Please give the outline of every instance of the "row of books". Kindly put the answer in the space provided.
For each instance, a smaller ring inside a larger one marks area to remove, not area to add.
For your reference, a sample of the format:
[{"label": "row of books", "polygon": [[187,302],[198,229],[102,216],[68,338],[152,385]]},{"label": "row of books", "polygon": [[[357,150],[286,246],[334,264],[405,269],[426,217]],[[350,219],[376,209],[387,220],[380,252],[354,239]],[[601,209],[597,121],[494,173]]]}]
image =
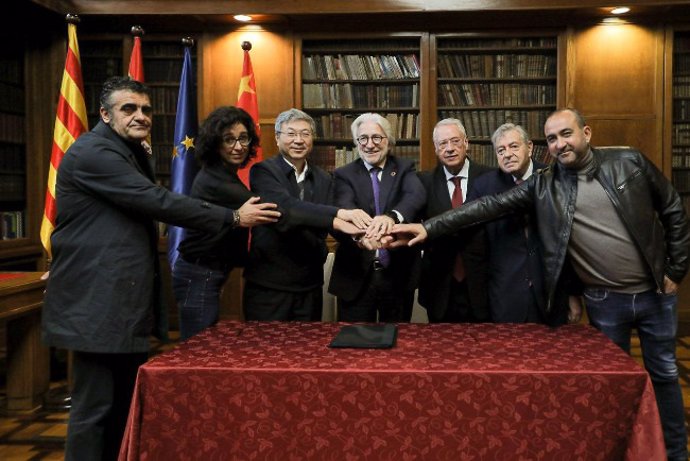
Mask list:
[{"label": "row of books", "polygon": [[14,143],[24,143],[26,138],[25,129],[25,119],[24,115],[5,113],[0,113],[0,141]]},{"label": "row of books", "polygon": [[505,38],[485,39],[445,39],[439,42],[439,50],[450,48],[462,48],[473,49],[496,48],[555,48],[557,44],[557,37],[524,37],[522,38],[510,37]]},{"label": "row of books", "polygon": [[440,54],[438,60],[438,70],[440,78],[506,78],[543,77],[556,78],[556,59],[555,55],[531,54],[493,54],[489,55],[463,54]]},{"label": "row of books", "polygon": [[543,129],[545,121],[551,111],[547,110],[468,110],[464,111],[439,111],[440,119],[451,118],[457,118],[463,123],[470,138],[489,139],[495,130],[501,125],[505,123],[511,123],[522,126],[531,137],[538,138],[543,137]]},{"label": "row of books", "polygon": [[[479,144],[470,142],[468,150],[468,155],[471,160],[484,165],[494,167],[498,167],[497,157],[491,144]],[[532,154],[532,159],[538,162],[549,164],[553,162],[553,157],[549,154],[546,146],[542,144],[534,144]]]},{"label": "row of books", "polygon": [[[352,114],[333,113],[325,115],[314,117],[316,125],[317,136],[322,138],[343,139],[351,138],[351,126],[353,121],[359,114]],[[419,118],[417,113],[381,113],[391,124],[392,129],[397,139],[415,139],[419,137]]]},{"label": "row of books", "polygon": [[473,106],[504,105],[509,106],[535,104],[541,105],[546,104],[554,104],[556,100],[556,85],[511,83],[469,83],[465,84],[439,84],[438,101],[440,106]]},{"label": "row of books", "polygon": [[690,72],[690,54],[675,54],[673,59],[674,59],[673,63],[674,73],[681,72],[685,73]]},{"label": "row of books", "polygon": [[378,85],[335,84],[322,83],[320,84],[303,84],[303,107],[308,108],[369,108],[374,107],[382,109],[391,108],[402,108],[419,107],[419,84],[397,85],[384,86]]},{"label": "row of books", "polygon": [[680,167],[685,168],[690,168],[690,146],[684,147],[676,147],[678,146],[672,148],[672,168]]},{"label": "row of books", "polygon": [[673,78],[673,97],[690,97],[690,75],[675,75]]},{"label": "row of books", "polygon": [[678,99],[674,100],[672,108],[673,115],[673,119],[678,120],[690,120],[690,99]]},{"label": "row of books", "polygon": [[17,174],[4,174],[0,176],[0,203],[5,202],[13,202],[24,201],[26,192],[25,183],[25,176],[22,172]]},{"label": "row of books", "polygon": [[19,238],[24,238],[25,236],[24,212],[20,211],[5,211],[0,213],[0,238],[3,240],[7,240]]},{"label": "row of books", "polygon": [[[315,146],[309,157],[309,161],[318,166],[330,172],[355,160],[359,157],[358,151],[355,146],[345,146],[322,145]],[[408,145],[404,146],[396,145],[391,152],[396,156],[409,159],[414,161],[417,168],[419,164],[419,146],[415,145]]]},{"label": "row of books", "polygon": [[8,56],[2,57],[0,59],[0,79],[4,82],[10,83],[14,85],[18,85],[23,86],[24,82],[23,71],[23,57],[20,55],[13,58]]},{"label": "row of books", "polygon": [[24,174],[26,170],[25,146],[20,144],[6,144],[0,143],[0,172]]},{"label": "row of books", "polygon": [[350,54],[328,55],[313,54],[315,55],[304,55],[302,59],[302,67],[303,79],[312,80],[320,79],[335,80],[367,80],[390,79],[418,79],[420,75],[419,60],[415,54],[397,55],[354,55]]},{"label": "row of books", "polygon": [[0,82],[0,111],[5,111],[19,113],[23,113],[25,104],[25,94],[23,86],[18,86],[12,83]]},{"label": "row of books", "polygon": [[[144,67],[146,82],[149,84],[155,84],[155,82],[176,82],[180,81],[183,64],[183,57],[174,57],[176,58],[166,59],[144,60]],[[195,62],[192,68],[196,68]],[[193,80],[195,76],[193,72],[192,76]]]},{"label": "row of books", "polygon": [[355,41],[329,40],[322,39],[314,40],[305,40],[303,43],[303,49],[305,54],[320,52],[332,52],[336,50],[340,52],[355,52],[360,54],[367,53],[384,53],[392,49],[398,50],[403,48],[412,49],[418,49],[420,45],[419,38],[396,38],[394,39],[383,39]]},{"label": "row of books", "polygon": [[[154,119],[151,136],[152,136],[152,145],[167,144],[172,144],[174,139],[176,115],[154,115]],[[170,151],[172,151],[172,147],[170,147]]]},{"label": "row of books", "polygon": [[671,135],[673,144],[690,144],[690,123],[674,123],[672,127],[672,131]]},{"label": "row of books", "polygon": [[690,193],[690,170],[672,170],[672,178],[673,184],[676,189],[679,193],[684,194]]},{"label": "row of books", "polygon": [[101,84],[108,78],[114,75],[123,75],[121,53],[115,56],[100,56],[88,57],[88,60],[82,59],[82,70],[85,86],[94,85],[96,90],[100,93]]},{"label": "row of books", "polygon": [[170,174],[171,169],[172,157],[172,151],[173,147],[170,143],[164,144],[159,144],[153,143],[152,148],[156,174],[161,174],[165,175]]}]

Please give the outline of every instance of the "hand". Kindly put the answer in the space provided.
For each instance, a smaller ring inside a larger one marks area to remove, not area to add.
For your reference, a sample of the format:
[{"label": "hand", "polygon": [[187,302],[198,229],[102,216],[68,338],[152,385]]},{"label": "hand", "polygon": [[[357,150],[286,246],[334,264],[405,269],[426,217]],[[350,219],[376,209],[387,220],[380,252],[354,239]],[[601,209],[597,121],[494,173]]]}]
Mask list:
[{"label": "hand", "polygon": [[364,230],[359,228],[355,225],[342,219],[335,217],[333,220],[333,229],[340,232],[350,235],[355,236],[364,234]]},{"label": "hand", "polygon": [[339,209],[337,214],[337,218],[352,223],[360,229],[365,230],[372,223],[372,218],[364,211],[360,209]]},{"label": "hand", "polygon": [[416,224],[400,224],[394,225],[389,234],[384,236],[380,239],[383,248],[395,248],[405,246],[412,246],[425,241],[427,239],[428,235],[426,230],[422,224],[414,223]]},{"label": "hand", "polygon": [[666,276],[664,276],[664,294],[670,295],[674,295],[677,294],[678,288],[678,284],[674,282],[669,278]]},{"label": "hand", "polygon": [[362,237],[364,238],[360,239],[358,243],[360,247],[365,249],[374,251],[380,248],[381,248],[381,243],[379,240],[370,238]]},{"label": "hand", "polygon": [[366,231],[365,238],[378,240],[385,235],[389,234],[396,222],[390,216],[382,215],[378,215],[373,218]]},{"label": "hand", "polygon": [[271,203],[260,203],[260,197],[251,197],[238,210],[240,217],[239,227],[252,227],[257,225],[277,222],[281,215],[280,212],[276,211],[278,205]]},{"label": "hand", "polygon": [[575,324],[580,322],[583,313],[582,300],[580,296],[569,296],[568,305],[569,303],[569,310],[567,320],[569,324]]}]

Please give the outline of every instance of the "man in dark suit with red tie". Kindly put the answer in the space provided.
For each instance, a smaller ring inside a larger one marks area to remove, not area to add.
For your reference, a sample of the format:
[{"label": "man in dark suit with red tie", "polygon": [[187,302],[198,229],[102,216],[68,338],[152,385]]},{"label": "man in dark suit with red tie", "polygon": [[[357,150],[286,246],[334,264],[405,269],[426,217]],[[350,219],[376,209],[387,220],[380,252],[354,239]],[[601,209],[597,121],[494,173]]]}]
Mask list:
[{"label": "man in dark suit with red tie", "polygon": [[[419,288],[419,303],[426,308],[430,322],[477,322],[490,321],[487,299],[487,269],[484,239],[481,229],[470,229],[460,234],[439,239],[424,247],[421,280]],[[439,163],[434,170],[420,173],[419,177],[427,193],[427,201],[422,218],[426,219],[462,205],[475,179],[491,169],[467,159],[468,141],[466,131],[460,120],[450,118],[439,121],[434,129],[433,138],[436,153]]]},{"label": "man in dark suit with red tie", "polygon": [[[566,322],[567,309],[557,309],[557,318],[546,319],[545,312],[546,293],[543,284],[543,269],[539,239],[534,228],[529,224],[529,216],[513,214],[484,224],[487,246],[489,266],[489,303],[492,322],[525,322],[562,324]],[[467,196],[468,201],[484,196],[504,192],[528,179],[537,169],[547,166],[532,160],[533,144],[528,134],[521,126],[507,123],[498,128],[492,135],[492,143],[496,154],[499,167],[476,180]]]},{"label": "man in dark suit with red tie", "polygon": [[413,162],[388,154],[395,144],[394,133],[387,119],[378,114],[367,113],[358,117],[352,124],[351,130],[361,158],[335,170],[335,205],[340,208],[365,210],[373,219],[366,234],[356,241],[346,236],[340,237],[330,281],[329,291],[338,297],[338,318],[342,321],[409,321],[411,317],[414,294],[418,279],[418,249],[404,248],[392,251],[377,249],[379,236],[389,232],[393,225],[400,222],[415,222],[425,203],[425,192],[415,173]]}]

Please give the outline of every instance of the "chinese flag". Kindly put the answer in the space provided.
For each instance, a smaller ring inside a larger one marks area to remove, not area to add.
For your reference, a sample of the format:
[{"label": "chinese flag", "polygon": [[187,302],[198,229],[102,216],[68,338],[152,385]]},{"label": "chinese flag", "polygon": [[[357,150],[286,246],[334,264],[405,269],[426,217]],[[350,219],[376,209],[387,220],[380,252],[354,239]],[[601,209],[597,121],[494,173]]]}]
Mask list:
[{"label": "chinese flag", "polygon": [[128,71],[128,76],[131,78],[140,82],[144,82],[144,72],[143,59],[141,49],[141,37],[135,35]]},{"label": "chinese flag", "polygon": [[[244,56],[243,69],[239,87],[237,107],[244,109],[252,118],[255,124],[255,128],[258,136],[260,135],[258,104],[255,81],[249,50],[245,49]],[[238,176],[247,187],[249,187],[249,170],[254,163],[261,161],[263,157],[260,146],[257,150],[257,156],[253,159],[243,168],[238,171]]]},{"label": "chinese flag", "polygon": [[77,36],[76,24],[70,23],[68,27],[68,46],[66,60],[60,90],[56,113],[50,163],[45,201],[45,208],[40,231],[41,240],[50,260],[52,256],[50,238],[55,226],[56,211],[55,192],[56,178],[59,165],[66,151],[80,135],[88,130],[87,112],[86,112],[79,50]]}]

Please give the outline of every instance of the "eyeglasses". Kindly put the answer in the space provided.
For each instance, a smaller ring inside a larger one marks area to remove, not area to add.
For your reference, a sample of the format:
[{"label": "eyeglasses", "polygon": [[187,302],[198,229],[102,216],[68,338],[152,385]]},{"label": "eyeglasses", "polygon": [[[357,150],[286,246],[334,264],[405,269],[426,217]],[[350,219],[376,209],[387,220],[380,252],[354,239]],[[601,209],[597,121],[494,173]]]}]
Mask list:
[{"label": "eyeglasses", "polygon": [[388,138],[386,136],[378,135],[366,136],[368,135],[363,135],[356,138],[357,143],[361,146],[366,146],[369,142],[370,139],[372,143],[377,146],[382,143],[383,140]]},{"label": "eyeglasses", "polygon": [[461,145],[464,143],[465,139],[456,137],[456,138],[447,139],[436,143],[437,148],[441,149],[445,149],[446,148],[450,145],[456,146],[456,147]]},{"label": "eyeglasses", "polygon": [[252,140],[249,136],[243,135],[242,135],[238,138],[230,137],[225,137],[223,138],[223,142],[227,145],[231,147],[235,146],[238,141],[240,145],[244,147],[248,146],[251,142]]},{"label": "eyeglasses", "polygon": [[502,157],[505,155],[513,154],[517,154],[520,150],[523,145],[524,144],[512,143],[506,148],[502,146],[496,149],[496,153],[498,157]]},{"label": "eyeglasses", "polygon": [[278,130],[278,134],[281,134],[285,136],[288,140],[292,141],[299,137],[304,140],[308,140],[313,136],[311,132],[306,130],[304,131],[297,132],[291,131],[283,132]]}]

